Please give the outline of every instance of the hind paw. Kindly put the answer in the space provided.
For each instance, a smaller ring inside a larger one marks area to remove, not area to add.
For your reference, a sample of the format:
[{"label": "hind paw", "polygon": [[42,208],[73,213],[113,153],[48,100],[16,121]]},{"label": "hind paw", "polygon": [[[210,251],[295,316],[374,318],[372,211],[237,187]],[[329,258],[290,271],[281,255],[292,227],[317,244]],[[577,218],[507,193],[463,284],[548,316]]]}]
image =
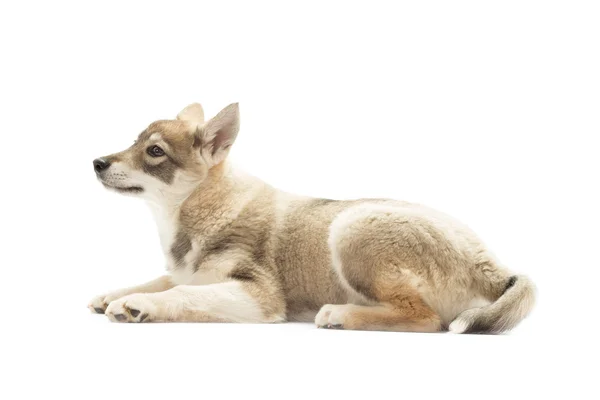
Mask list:
[{"label": "hind paw", "polygon": [[337,305],[327,304],[322,307],[315,318],[315,323],[318,328],[331,329],[348,329],[348,317],[351,312],[353,305],[349,304],[341,305]]}]

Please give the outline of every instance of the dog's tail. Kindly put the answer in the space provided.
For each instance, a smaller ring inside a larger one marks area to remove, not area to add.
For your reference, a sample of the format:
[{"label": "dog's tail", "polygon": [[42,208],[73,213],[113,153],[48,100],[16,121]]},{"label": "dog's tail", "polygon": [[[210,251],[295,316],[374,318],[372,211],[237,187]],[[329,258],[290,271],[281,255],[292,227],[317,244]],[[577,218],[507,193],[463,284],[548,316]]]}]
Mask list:
[{"label": "dog's tail", "polygon": [[515,275],[507,278],[504,282],[504,290],[495,302],[484,307],[471,309],[461,312],[452,322],[449,327],[450,331],[456,333],[499,333],[510,330],[529,314],[535,303],[535,287],[531,281],[525,276],[521,275]]}]

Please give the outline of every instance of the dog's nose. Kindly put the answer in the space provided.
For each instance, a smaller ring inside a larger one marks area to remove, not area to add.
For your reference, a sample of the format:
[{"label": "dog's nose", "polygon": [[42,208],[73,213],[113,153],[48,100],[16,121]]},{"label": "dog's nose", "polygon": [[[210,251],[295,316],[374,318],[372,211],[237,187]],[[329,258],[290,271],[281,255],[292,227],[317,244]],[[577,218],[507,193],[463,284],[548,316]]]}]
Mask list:
[{"label": "dog's nose", "polygon": [[105,170],[110,166],[110,162],[102,158],[98,158],[93,161],[94,169],[96,173],[100,173]]}]

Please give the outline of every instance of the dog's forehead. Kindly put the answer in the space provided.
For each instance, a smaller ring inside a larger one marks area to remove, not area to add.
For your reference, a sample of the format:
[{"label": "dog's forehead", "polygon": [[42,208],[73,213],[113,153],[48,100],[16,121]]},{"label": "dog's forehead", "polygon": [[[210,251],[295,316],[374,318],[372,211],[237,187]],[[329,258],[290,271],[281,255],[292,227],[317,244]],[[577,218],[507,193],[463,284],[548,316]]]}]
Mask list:
[{"label": "dog's forehead", "polygon": [[138,141],[157,140],[161,139],[176,144],[186,144],[189,142],[193,141],[192,133],[189,124],[183,121],[171,120],[160,120],[152,123],[138,136]]}]

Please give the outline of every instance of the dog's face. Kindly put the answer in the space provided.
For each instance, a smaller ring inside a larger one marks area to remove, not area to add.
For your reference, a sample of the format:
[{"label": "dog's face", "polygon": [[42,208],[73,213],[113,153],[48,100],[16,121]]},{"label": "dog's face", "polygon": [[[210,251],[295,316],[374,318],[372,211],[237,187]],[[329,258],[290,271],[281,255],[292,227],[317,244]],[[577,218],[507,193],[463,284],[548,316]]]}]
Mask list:
[{"label": "dog's face", "polygon": [[239,110],[237,103],[227,107],[205,124],[202,107],[198,104],[193,104],[187,107],[178,115],[176,120],[156,121],[140,134],[131,147],[121,152],[96,159],[93,163],[97,177],[104,186],[121,193],[140,196],[158,201],[167,194],[188,193],[207,177],[209,169],[223,161],[226,157],[239,129]]}]

